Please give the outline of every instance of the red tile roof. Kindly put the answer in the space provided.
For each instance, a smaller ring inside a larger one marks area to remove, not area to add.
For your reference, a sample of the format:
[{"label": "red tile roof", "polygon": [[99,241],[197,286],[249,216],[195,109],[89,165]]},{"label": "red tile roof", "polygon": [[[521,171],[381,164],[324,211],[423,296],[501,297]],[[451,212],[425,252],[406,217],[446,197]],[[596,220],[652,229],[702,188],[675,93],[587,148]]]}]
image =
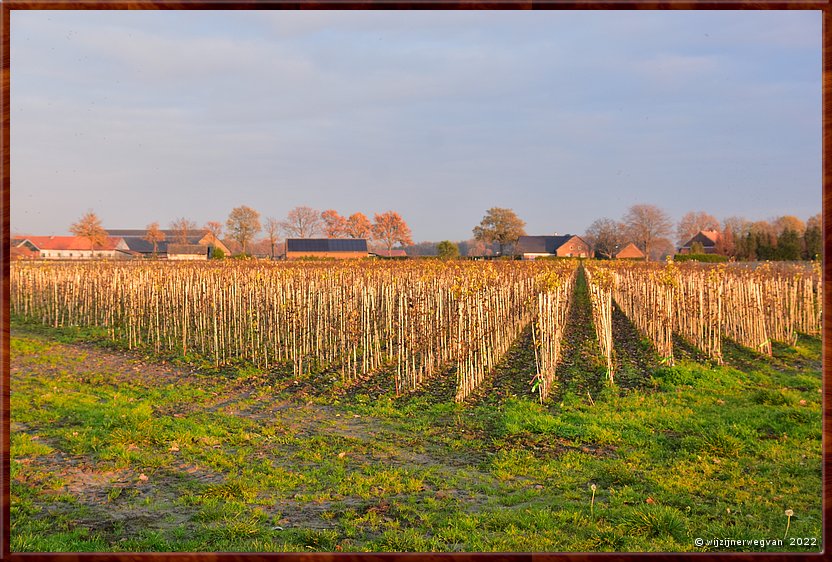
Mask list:
[{"label": "red tile roof", "polygon": [[[90,241],[86,238],[75,236],[30,236],[25,238],[33,243],[39,250],[90,250]],[[103,244],[95,245],[95,250],[114,250],[121,240],[119,237],[108,237]]]}]

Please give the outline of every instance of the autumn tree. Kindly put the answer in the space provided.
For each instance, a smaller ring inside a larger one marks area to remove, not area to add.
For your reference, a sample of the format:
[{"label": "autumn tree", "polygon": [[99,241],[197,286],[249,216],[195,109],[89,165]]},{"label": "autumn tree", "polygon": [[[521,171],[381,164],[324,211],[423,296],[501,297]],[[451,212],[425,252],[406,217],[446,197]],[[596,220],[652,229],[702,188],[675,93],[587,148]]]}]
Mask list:
[{"label": "autumn tree", "polygon": [[584,238],[589,243],[593,250],[604,257],[609,258],[613,257],[617,249],[624,244],[623,225],[617,221],[607,218],[602,218],[594,221],[587,229]]},{"label": "autumn tree", "polygon": [[515,243],[522,236],[526,234],[524,228],[526,223],[519,218],[513,210],[504,208],[493,207],[489,209],[479,225],[473,228],[474,238],[482,241],[486,243],[497,243],[502,256],[506,245]]},{"label": "autumn tree", "polygon": [[777,236],[773,225],[767,221],[757,221],[749,224],[748,231],[745,237],[745,249],[747,253],[746,259],[755,260],[772,260],[777,259],[776,251],[777,245]]},{"label": "autumn tree", "polygon": [[157,254],[158,243],[165,240],[166,236],[159,228],[158,222],[153,222],[147,226],[145,235],[143,239],[149,242],[153,245],[153,252],[154,258]]},{"label": "autumn tree", "polygon": [[321,218],[323,222],[323,231],[327,238],[342,238],[346,236],[348,232],[348,220],[334,210],[330,209],[322,212],[321,214]]},{"label": "autumn tree", "polygon": [[175,231],[175,239],[178,244],[186,244],[188,241],[189,232],[198,228],[194,221],[182,217],[175,220],[170,223],[170,228]]},{"label": "autumn tree", "polygon": [[247,206],[240,206],[231,211],[226,222],[226,229],[230,237],[239,243],[242,249],[243,254],[247,254],[247,245],[261,230],[260,214],[255,210]]},{"label": "autumn tree", "polygon": [[736,246],[735,235],[733,229],[726,225],[720,233],[720,235],[715,244],[715,253],[726,256],[736,256]]},{"label": "autumn tree", "polygon": [[269,243],[270,249],[270,256],[273,260],[275,256],[275,249],[280,228],[280,221],[272,217],[267,217],[265,224],[266,238]]},{"label": "autumn tree", "polygon": [[71,225],[70,230],[75,236],[87,239],[90,243],[90,247],[91,251],[95,249],[95,246],[102,246],[106,241],[108,236],[106,231],[102,226],[100,220],[92,210],[88,210],[79,221]]},{"label": "autumn tree", "polygon": [[720,223],[715,217],[703,211],[692,211],[685,214],[679,222],[677,226],[677,239],[680,246],[686,243],[700,231],[716,231],[720,230]]},{"label": "autumn tree", "polygon": [[651,247],[656,240],[668,236],[672,229],[672,222],[667,214],[655,205],[643,204],[638,204],[630,207],[622,219],[628,234],[645,253],[645,260],[649,262]]},{"label": "autumn tree", "polygon": [[372,224],[368,218],[362,213],[356,212],[347,219],[346,228],[346,233],[350,238],[359,239],[366,239],[371,237],[372,233]]},{"label": "autumn tree", "polygon": [[442,259],[454,259],[458,258],[460,254],[458,246],[451,241],[445,240],[446,241],[439,242],[436,247],[438,257]]},{"label": "autumn tree", "polygon": [[821,258],[823,247],[821,215],[817,214],[807,220],[804,235],[804,259],[816,260]]},{"label": "autumn tree", "polygon": [[396,242],[403,246],[413,244],[411,236],[411,230],[399,214],[394,211],[388,211],[381,214],[375,214],[372,229],[373,237],[384,244],[389,252]]},{"label": "autumn tree", "polygon": [[307,206],[299,206],[291,210],[288,214],[286,220],[280,222],[280,227],[286,234],[287,238],[309,238],[320,232],[323,223],[319,212]]},{"label": "autumn tree", "polygon": [[802,237],[806,229],[806,225],[802,220],[797,217],[789,215],[785,215],[774,220],[773,224],[774,232],[778,237],[783,234],[784,231],[791,230],[798,234],[799,237]]},{"label": "autumn tree", "polygon": [[222,237],[222,230],[223,228],[221,223],[216,221],[210,221],[206,223],[204,228],[207,230],[218,240]]}]

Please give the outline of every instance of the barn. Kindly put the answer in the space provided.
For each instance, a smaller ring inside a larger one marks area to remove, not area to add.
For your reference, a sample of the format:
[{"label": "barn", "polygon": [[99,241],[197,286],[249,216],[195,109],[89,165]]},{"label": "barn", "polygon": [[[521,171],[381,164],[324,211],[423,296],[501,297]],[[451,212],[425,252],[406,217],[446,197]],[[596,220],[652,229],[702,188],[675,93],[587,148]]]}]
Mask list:
[{"label": "barn", "polygon": [[520,236],[515,247],[515,253],[525,260],[531,260],[541,257],[578,257],[585,258],[590,255],[589,245],[577,235],[566,234],[558,236]]},{"label": "barn", "polygon": [[366,239],[312,239],[291,239],[286,239],[286,252],[285,257],[289,259],[310,258],[333,258],[337,259],[364,258],[368,257],[368,247]]}]

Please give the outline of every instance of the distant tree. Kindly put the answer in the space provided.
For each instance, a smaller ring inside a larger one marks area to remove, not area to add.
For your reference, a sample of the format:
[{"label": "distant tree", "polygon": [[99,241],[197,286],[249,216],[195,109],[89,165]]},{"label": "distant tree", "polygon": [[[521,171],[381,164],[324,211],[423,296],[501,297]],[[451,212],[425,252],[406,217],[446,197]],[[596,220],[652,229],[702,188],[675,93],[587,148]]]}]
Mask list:
[{"label": "distant tree", "polygon": [[750,259],[747,244],[747,238],[750,228],[751,222],[743,217],[734,216],[723,219],[723,237],[726,231],[730,231],[734,246],[733,253],[725,254],[734,256],[739,260],[746,260]]},{"label": "distant tree", "polygon": [[705,252],[704,246],[701,242],[697,241],[692,244],[691,243],[690,252],[692,254],[704,254]]},{"label": "distant tree", "polygon": [[397,243],[404,246],[413,244],[410,228],[396,211],[388,211],[384,213],[374,215],[373,232],[373,237],[380,242],[384,244],[387,250],[391,250],[393,245]]},{"label": "distant tree", "polygon": [[182,217],[175,220],[170,223],[171,229],[175,231],[175,239],[177,243],[186,244],[188,240],[189,231],[196,230],[197,226],[194,221]]},{"label": "distant tree", "polygon": [[777,247],[777,237],[773,225],[766,221],[758,221],[750,224],[748,228],[748,232],[745,238],[745,249],[748,256],[744,259],[755,260],[772,260],[777,259],[776,249]]},{"label": "distant tree", "polygon": [[90,242],[90,248],[93,252],[95,247],[103,245],[106,241],[108,236],[106,231],[102,226],[100,220],[92,210],[88,210],[79,221],[71,225],[70,230],[74,235],[79,237],[84,238]]},{"label": "distant tree", "polygon": [[348,232],[348,219],[342,216],[334,210],[331,209],[321,212],[321,218],[324,224],[323,229],[327,238],[342,238],[346,236]]},{"label": "distant tree", "polygon": [[458,246],[451,241],[445,240],[437,244],[437,253],[439,258],[444,259],[454,259],[458,258],[460,254]]},{"label": "distant tree", "polygon": [[668,215],[655,205],[643,204],[638,204],[630,207],[623,218],[628,234],[645,253],[645,260],[649,261],[651,257],[651,247],[654,241],[669,235],[672,228],[672,223]]},{"label": "distant tree", "polygon": [[471,239],[467,244],[466,255],[470,257],[489,256],[493,254],[493,250],[487,247],[486,243],[481,240]]},{"label": "distant tree", "polygon": [[609,218],[602,218],[594,221],[587,229],[584,238],[594,251],[607,258],[611,258],[615,253],[617,248],[624,245],[625,241],[623,235],[624,228],[622,224]]},{"label": "distant tree", "polygon": [[473,232],[475,239],[480,240],[486,243],[498,243],[500,253],[502,256],[506,245],[516,243],[519,237],[526,234],[524,227],[526,223],[520,219],[512,209],[494,207],[489,209],[479,225],[473,228]]},{"label": "distant tree", "polygon": [[804,234],[804,259],[817,260],[822,256],[823,247],[822,230],[821,215],[817,214],[807,220],[806,227]]},{"label": "distant tree", "polygon": [[221,223],[216,221],[210,221],[206,223],[205,227],[218,241],[222,235],[222,231],[223,227]]},{"label": "distant tree", "polygon": [[277,243],[280,226],[280,222],[276,218],[268,217],[265,223],[265,229],[270,248],[270,256],[273,261],[275,255],[275,248]]},{"label": "distant tree", "polygon": [[155,257],[157,254],[157,247],[159,242],[164,241],[166,237],[164,233],[160,230],[158,222],[153,222],[147,226],[146,230],[146,234],[143,239],[149,242],[153,245],[153,256]]},{"label": "distant tree", "polygon": [[247,206],[242,206],[232,209],[226,222],[226,229],[231,238],[238,242],[242,249],[242,253],[246,255],[248,243],[261,231],[260,213],[255,210]]},{"label": "distant tree", "polygon": [[700,231],[704,230],[711,231],[720,229],[720,223],[715,217],[703,211],[692,211],[685,214],[679,222],[677,226],[677,238],[679,246],[683,245]]},{"label": "distant tree", "polygon": [[350,238],[359,239],[366,239],[371,237],[372,233],[372,224],[368,218],[362,213],[358,212],[351,215],[347,220],[346,229],[346,233]]},{"label": "distant tree", "polygon": [[734,231],[726,225],[722,230],[718,239],[715,245],[715,253],[726,256],[730,256],[732,257],[736,255],[736,247]]},{"label": "distant tree", "polygon": [[212,251],[211,250],[211,254],[210,259],[220,260],[224,259],[226,257],[225,253],[222,249],[218,247],[214,247]]},{"label": "distant tree", "polygon": [[778,218],[771,222],[775,233],[779,237],[785,230],[792,230],[796,232],[800,238],[802,237],[806,228],[806,224],[800,219],[794,216],[788,215],[778,217]]},{"label": "distant tree", "polygon": [[286,234],[287,238],[309,238],[320,232],[322,225],[322,220],[318,211],[307,206],[301,206],[293,209],[289,212],[286,219],[280,223],[281,228]]},{"label": "distant tree", "polygon": [[668,256],[673,256],[676,252],[676,245],[668,238],[658,238],[652,241],[650,249],[650,258],[654,261],[662,261]]},{"label": "distant tree", "polygon": [[777,246],[775,254],[778,260],[795,261],[801,259],[803,252],[801,235],[797,231],[790,228],[786,228],[777,237]]}]

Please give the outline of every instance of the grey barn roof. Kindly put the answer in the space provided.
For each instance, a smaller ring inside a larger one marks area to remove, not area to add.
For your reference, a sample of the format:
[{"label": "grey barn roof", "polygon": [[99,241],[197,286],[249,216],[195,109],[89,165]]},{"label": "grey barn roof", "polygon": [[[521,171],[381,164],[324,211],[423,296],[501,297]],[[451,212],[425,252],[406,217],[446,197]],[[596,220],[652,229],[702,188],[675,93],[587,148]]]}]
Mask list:
[{"label": "grey barn roof", "polygon": [[368,252],[367,239],[287,239],[286,244],[286,252]]},{"label": "grey barn roof", "polygon": [[520,236],[516,245],[515,250],[517,254],[532,253],[542,253],[555,254],[558,248],[571,239],[575,235],[568,234],[557,236]]}]

